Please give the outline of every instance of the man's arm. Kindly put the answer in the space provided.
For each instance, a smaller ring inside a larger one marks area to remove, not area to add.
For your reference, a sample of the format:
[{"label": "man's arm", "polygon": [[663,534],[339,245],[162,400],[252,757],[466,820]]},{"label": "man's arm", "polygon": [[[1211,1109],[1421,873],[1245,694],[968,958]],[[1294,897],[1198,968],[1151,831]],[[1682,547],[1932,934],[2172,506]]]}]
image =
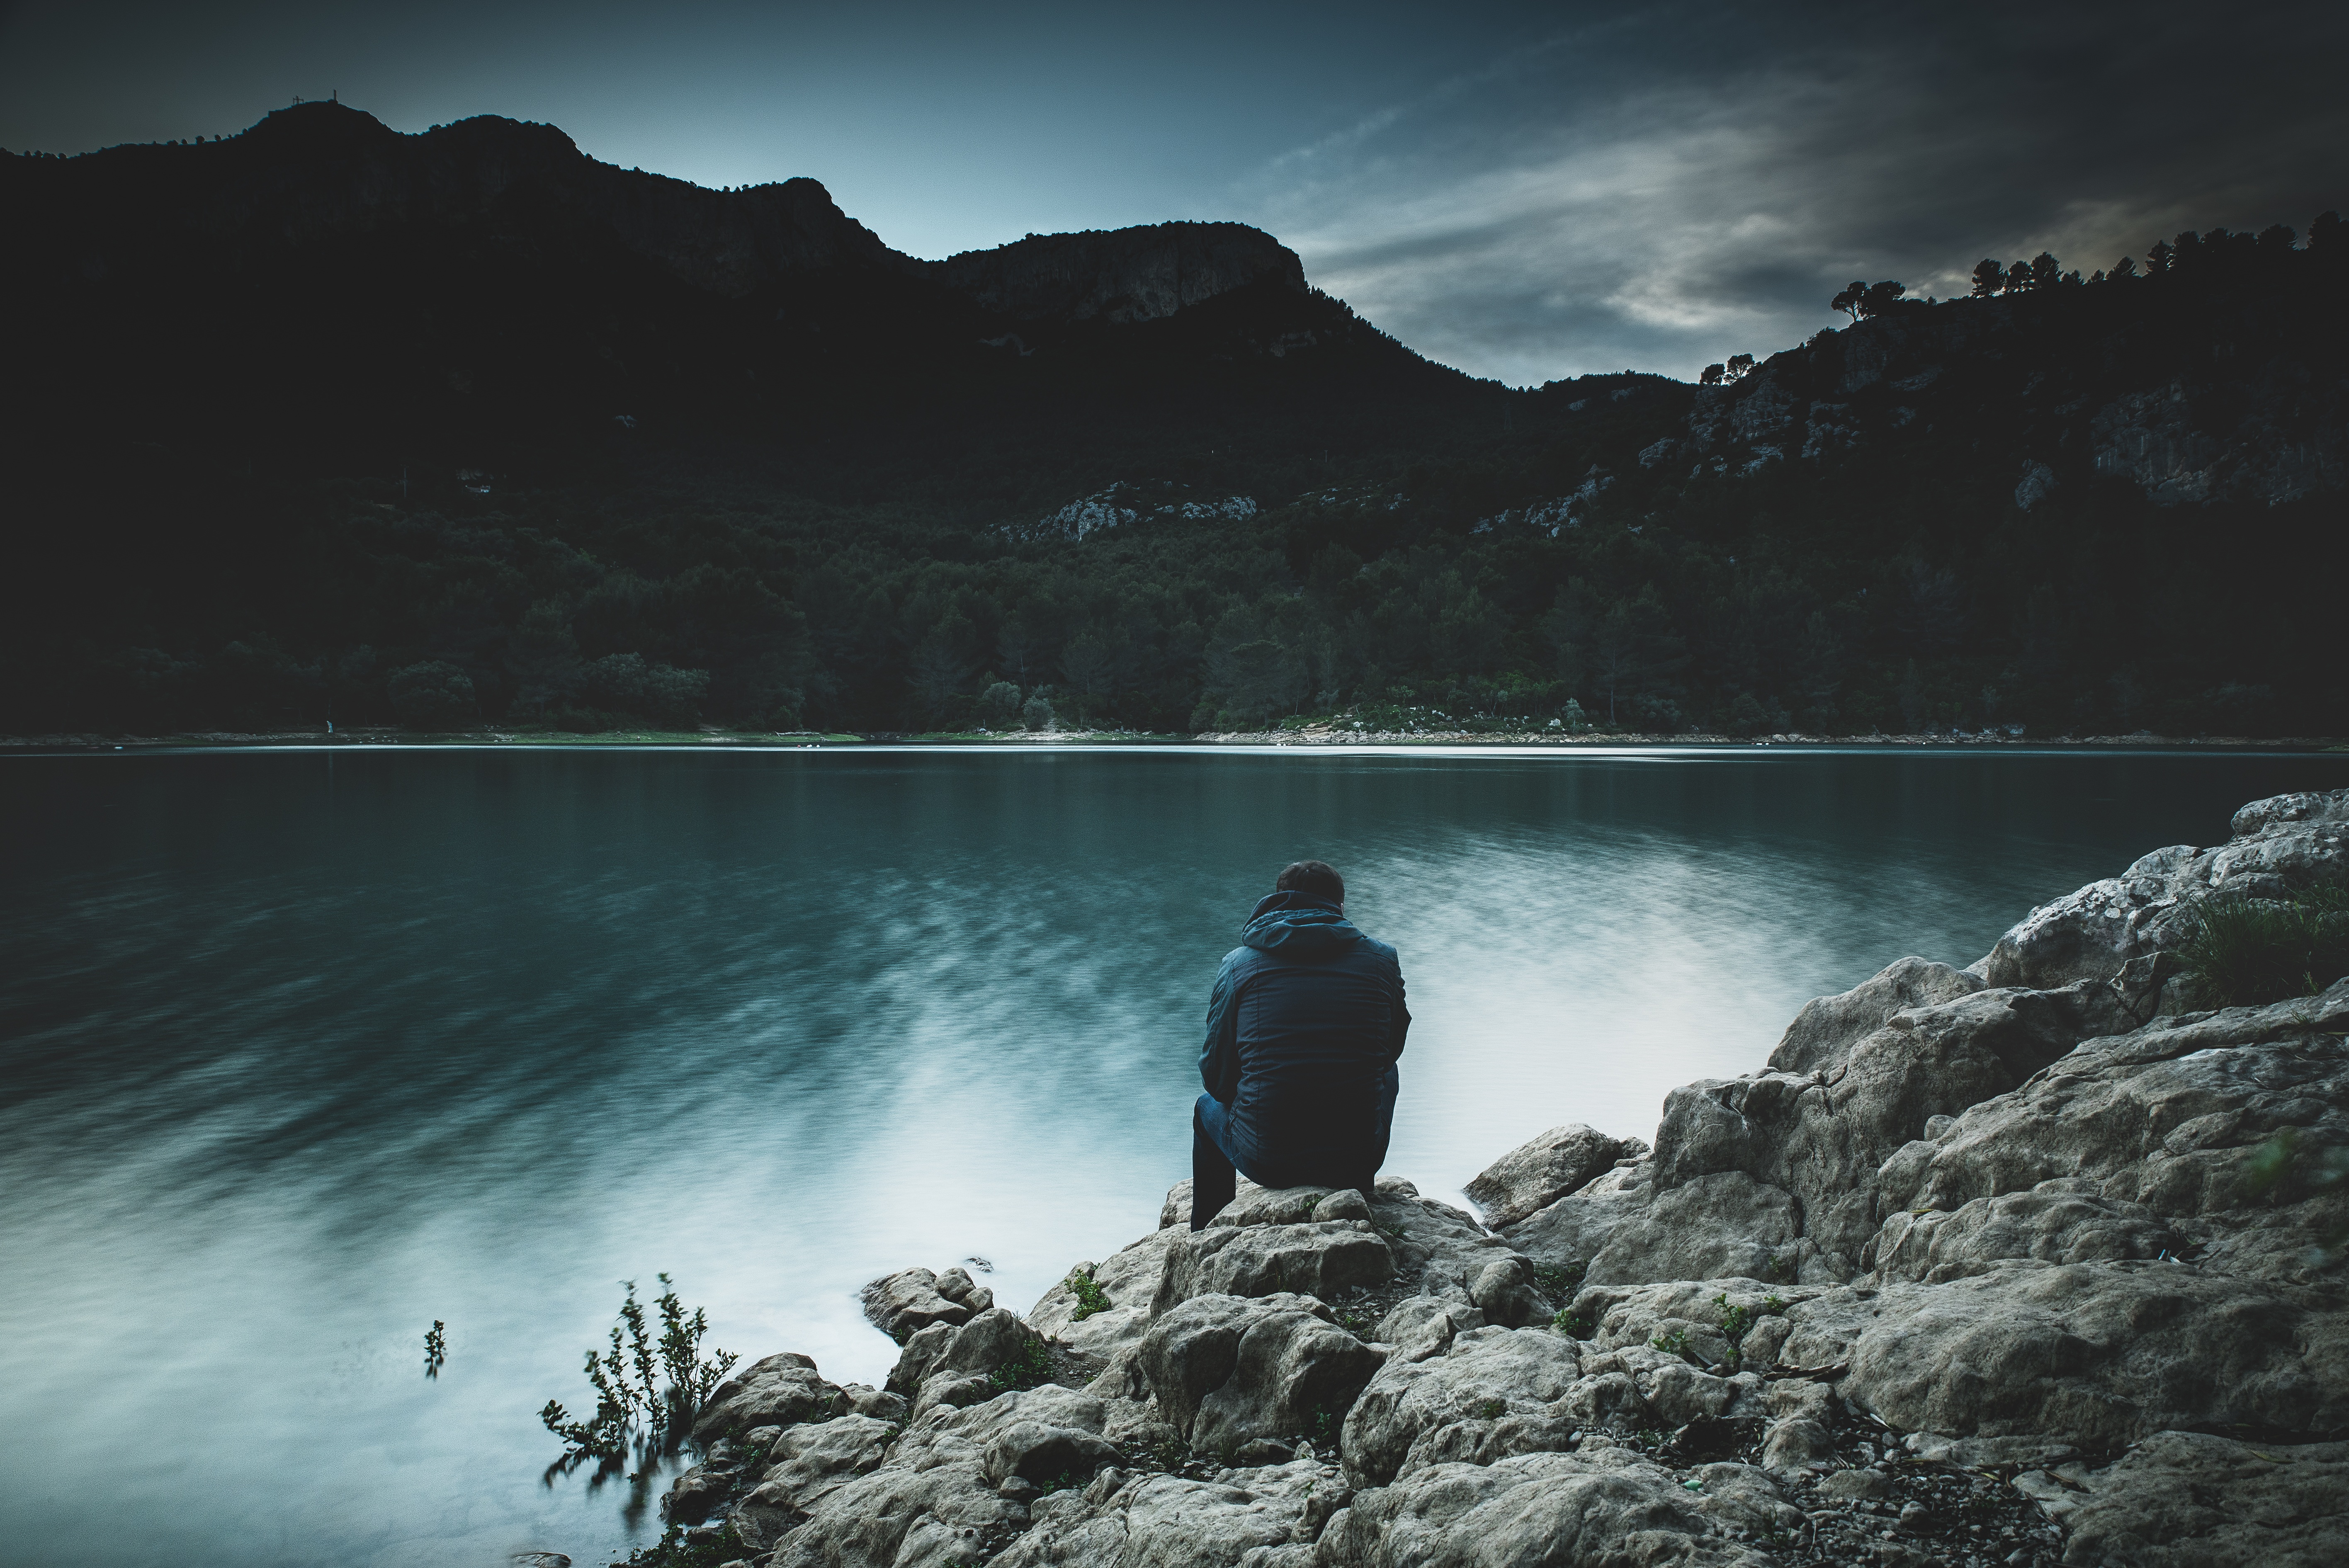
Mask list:
[{"label": "man's arm", "polygon": [[1405,1002],[1405,989],[1398,960],[1394,971],[1394,994],[1388,1044],[1388,1059],[1390,1067],[1394,1065],[1403,1051],[1407,1034],[1412,1019]]},{"label": "man's arm", "polygon": [[1237,988],[1233,982],[1233,965],[1228,960],[1219,968],[1207,1008],[1206,1031],[1199,1062],[1203,1086],[1212,1097],[1227,1106],[1235,1099],[1241,1075],[1237,1037]]}]

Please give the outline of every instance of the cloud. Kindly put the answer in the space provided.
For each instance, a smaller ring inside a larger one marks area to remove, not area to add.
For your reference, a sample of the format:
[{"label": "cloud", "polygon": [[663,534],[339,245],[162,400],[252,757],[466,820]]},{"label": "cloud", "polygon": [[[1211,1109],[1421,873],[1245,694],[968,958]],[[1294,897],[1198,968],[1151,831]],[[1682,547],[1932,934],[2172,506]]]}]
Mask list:
[{"label": "cloud", "polygon": [[[1995,6],[1956,21],[1850,26],[1853,11],[1826,5],[1761,15],[1751,7],[1688,5],[1643,14],[1643,26],[1557,35],[1367,117],[1343,133],[1267,160],[1237,192],[1249,216],[1298,249],[1311,278],[1430,357],[1517,384],[1633,366],[1687,377],[1732,352],[1774,353],[1833,323],[1826,299],[1852,278],[1899,277],[1917,294],[1961,292],[1975,259],[2048,250],[2088,271],[2183,226],[2304,224],[2319,207],[2343,204],[2349,112],[2305,51],[2349,31],[2333,11],[2309,7],[2231,32],[2208,13],[2156,5],[2090,8],[2054,25]],[[2255,117],[2230,90],[2256,77],[2267,90]]]}]

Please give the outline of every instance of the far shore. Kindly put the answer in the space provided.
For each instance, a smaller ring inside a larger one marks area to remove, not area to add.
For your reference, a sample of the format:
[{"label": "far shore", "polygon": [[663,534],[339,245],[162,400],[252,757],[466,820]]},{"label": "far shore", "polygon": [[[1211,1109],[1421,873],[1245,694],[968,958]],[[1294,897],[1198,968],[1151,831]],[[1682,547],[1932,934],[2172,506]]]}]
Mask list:
[{"label": "far shore", "polygon": [[1197,747],[1325,748],[1440,747],[1449,748],[1816,748],[2170,750],[2349,752],[2349,738],[2327,737],[2164,736],[2147,731],[2120,735],[2017,736],[2003,731],[1848,735],[1683,733],[1430,730],[1382,731],[1316,724],[1266,731],[1186,734],[1068,728],[1030,731],[847,732],[727,730],[571,732],[483,727],[474,730],[428,732],[377,727],[333,730],[194,731],[159,735],[76,733],[0,737],[0,750],[32,751],[254,748],[502,747],[660,748],[703,747],[777,749],[848,747]]}]

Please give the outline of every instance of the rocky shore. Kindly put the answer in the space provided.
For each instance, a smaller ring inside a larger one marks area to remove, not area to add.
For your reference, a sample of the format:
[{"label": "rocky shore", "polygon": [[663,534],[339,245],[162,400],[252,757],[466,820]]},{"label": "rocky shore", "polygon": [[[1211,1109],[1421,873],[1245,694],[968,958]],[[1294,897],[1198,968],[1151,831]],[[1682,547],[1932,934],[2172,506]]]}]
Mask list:
[{"label": "rocky shore", "polygon": [[2171,847],[2032,913],[1966,970],[1907,957],[1847,992],[1807,1004],[1759,1071],[1673,1090],[1651,1142],[1568,1124],[1505,1155],[1469,1185],[1477,1217],[1382,1179],[1375,1191],[1250,1188],[1203,1233],[1189,1233],[1187,1182],[1169,1192],[1153,1231],[1107,1260],[1081,1263],[1023,1315],[962,1271],[906,1270],[867,1287],[867,1315],[905,1347],[885,1388],[832,1385],[804,1356],[771,1355],[719,1387],[696,1426],[707,1456],[667,1497],[679,1558],[792,1568],[1554,1568],[1568,1564],[2335,1564],[2349,1558],[2349,978],[2281,1005],[2203,1009],[2176,954],[2199,901],[2349,882],[2349,789],[2248,804],[2220,847]]}]

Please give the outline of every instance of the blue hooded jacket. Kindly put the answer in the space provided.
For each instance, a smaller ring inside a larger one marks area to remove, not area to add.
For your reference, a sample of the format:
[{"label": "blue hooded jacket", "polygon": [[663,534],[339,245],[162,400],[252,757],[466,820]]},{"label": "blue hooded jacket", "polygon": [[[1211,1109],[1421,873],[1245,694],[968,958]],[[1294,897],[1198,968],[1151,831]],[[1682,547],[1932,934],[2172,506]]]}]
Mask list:
[{"label": "blue hooded jacket", "polygon": [[1224,958],[1212,991],[1200,1066],[1206,1090],[1226,1106],[1229,1132],[1267,1170],[1318,1169],[1349,1164],[1371,1144],[1385,1079],[1402,1052],[1410,1019],[1396,950],[1362,934],[1332,904],[1318,895],[1285,891],[1258,903],[1241,934],[1243,944]]}]

